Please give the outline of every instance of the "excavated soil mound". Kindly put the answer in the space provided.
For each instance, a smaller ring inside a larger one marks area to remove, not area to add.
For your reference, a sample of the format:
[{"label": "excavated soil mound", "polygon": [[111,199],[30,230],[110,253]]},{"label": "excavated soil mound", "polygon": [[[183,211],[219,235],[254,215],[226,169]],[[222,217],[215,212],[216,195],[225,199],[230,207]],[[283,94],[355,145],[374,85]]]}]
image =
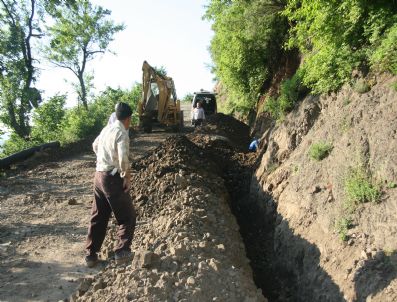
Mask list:
[{"label": "excavated soil mound", "polygon": [[[215,162],[209,158],[205,150],[196,145],[183,136],[175,136],[170,138],[153,152],[133,164],[132,188],[131,193],[134,199],[138,214],[138,223],[132,247],[135,253],[134,260],[125,267],[121,266],[116,267],[112,262],[98,275],[93,279],[83,279],[78,292],[71,297],[71,301],[234,301],[267,301],[253,283],[252,274],[236,220],[232,214],[228,205],[229,196],[221,175],[221,170]],[[109,256],[116,240],[115,235],[116,226],[112,224],[104,243],[103,256]]]},{"label": "excavated soil mound", "polygon": [[249,134],[250,130],[249,126],[229,115],[226,115],[222,113],[218,113],[208,117],[205,121],[204,125],[196,129],[194,133],[201,134],[205,134],[218,135],[226,137],[232,142],[234,146],[241,150],[247,150],[250,142],[250,136]]}]

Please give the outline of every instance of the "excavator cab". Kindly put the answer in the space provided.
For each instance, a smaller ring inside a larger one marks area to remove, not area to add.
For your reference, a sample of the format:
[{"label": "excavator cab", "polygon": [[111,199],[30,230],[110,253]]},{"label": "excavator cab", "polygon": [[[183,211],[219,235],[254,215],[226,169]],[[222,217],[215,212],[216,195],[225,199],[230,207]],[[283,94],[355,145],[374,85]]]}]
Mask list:
[{"label": "excavator cab", "polygon": [[180,102],[177,98],[174,82],[172,78],[160,74],[144,60],[142,68],[143,73],[142,86],[142,98],[138,105],[138,109],[140,125],[144,132],[151,132],[154,125],[170,128],[174,131],[180,131],[183,126],[183,113],[180,108]]}]

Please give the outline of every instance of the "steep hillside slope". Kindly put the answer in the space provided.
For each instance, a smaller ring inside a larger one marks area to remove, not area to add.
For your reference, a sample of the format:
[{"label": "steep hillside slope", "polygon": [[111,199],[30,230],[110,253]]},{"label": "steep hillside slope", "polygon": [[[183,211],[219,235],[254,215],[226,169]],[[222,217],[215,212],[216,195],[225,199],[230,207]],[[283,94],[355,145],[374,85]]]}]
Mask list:
[{"label": "steep hillside slope", "polygon": [[[251,258],[257,283],[266,291],[267,286],[264,279],[273,273],[277,277],[274,283],[289,289],[282,294],[277,293],[275,300],[302,301],[397,301],[397,190],[396,186],[397,178],[397,93],[391,86],[395,79],[380,77],[369,92],[361,94],[346,86],[338,93],[322,97],[308,96],[278,125],[265,116],[258,118],[255,129],[262,136],[260,162],[252,178],[249,197],[240,201],[241,205],[250,208],[252,227],[247,233],[256,233],[251,240],[245,236],[248,254]],[[276,290],[274,286],[267,291]],[[323,160],[315,160],[316,156]]]}]

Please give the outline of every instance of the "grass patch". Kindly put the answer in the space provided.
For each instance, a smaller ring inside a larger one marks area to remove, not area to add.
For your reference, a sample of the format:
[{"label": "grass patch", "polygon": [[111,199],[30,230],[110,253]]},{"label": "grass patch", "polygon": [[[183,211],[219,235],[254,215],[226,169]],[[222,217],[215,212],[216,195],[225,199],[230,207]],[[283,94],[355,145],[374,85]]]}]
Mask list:
[{"label": "grass patch", "polygon": [[292,173],[297,174],[299,171],[299,166],[298,165],[294,165],[291,170]]},{"label": "grass patch", "polygon": [[350,129],[352,125],[351,126],[351,121],[349,120],[347,116],[343,118],[340,124],[340,128],[343,133],[345,133]]},{"label": "grass patch", "polygon": [[345,98],[343,101],[343,106],[346,106],[350,104],[351,102],[352,101],[348,98]]},{"label": "grass patch", "polygon": [[314,143],[310,146],[309,151],[309,156],[313,159],[319,161],[323,160],[325,158],[329,155],[333,148],[332,144],[325,142],[317,142],[319,143]]},{"label": "grass patch", "polygon": [[360,94],[362,94],[370,91],[371,89],[370,85],[363,79],[359,79],[354,83],[353,87],[354,91],[355,91]]},{"label": "grass patch", "polygon": [[370,175],[361,167],[350,170],[348,175],[345,181],[345,191],[347,196],[346,207],[347,209],[354,210],[354,207],[360,203],[371,202],[378,203],[381,195],[380,187],[375,183]]},{"label": "grass patch", "polygon": [[390,182],[387,184],[387,188],[390,189],[392,189],[397,188],[397,184],[394,182]]},{"label": "grass patch", "polygon": [[338,234],[339,238],[343,241],[347,241],[349,237],[348,237],[347,233],[348,231],[352,226],[352,219],[348,217],[343,217],[335,221],[335,229]]},{"label": "grass patch", "polygon": [[392,88],[396,91],[397,91],[397,82],[396,82],[392,84]]},{"label": "grass patch", "polygon": [[277,163],[273,163],[271,164],[270,164],[267,170],[268,173],[270,174],[274,172],[279,166],[279,164]]}]

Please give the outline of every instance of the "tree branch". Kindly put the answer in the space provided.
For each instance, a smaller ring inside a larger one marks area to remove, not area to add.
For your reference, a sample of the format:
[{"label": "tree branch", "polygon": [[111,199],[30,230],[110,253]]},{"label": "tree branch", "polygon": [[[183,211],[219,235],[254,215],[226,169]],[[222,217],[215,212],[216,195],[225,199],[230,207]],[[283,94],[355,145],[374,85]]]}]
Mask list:
[{"label": "tree branch", "polygon": [[7,14],[10,18],[14,26],[16,25],[16,22],[14,17],[8,7],[4,0],[0,0],[4,7],[7,13]]},{"label": "tree branch", "polygon": [[74,69],[69,66],[59,63],[55,62],[56,61],[51,61],[51,63],[58,67],[68,69],[71,71],[78,77],[78,74]]},{"label": "tree branch", "polygon": [[31,37],[41,38],[45,36],[45,34],[33,34],[32,32]]},{"label": "tree branch", "polygon": [[104,53],[106,52],[102,50],[98,50],[96,51],[87,51],[87,57],[96,53]]}]

